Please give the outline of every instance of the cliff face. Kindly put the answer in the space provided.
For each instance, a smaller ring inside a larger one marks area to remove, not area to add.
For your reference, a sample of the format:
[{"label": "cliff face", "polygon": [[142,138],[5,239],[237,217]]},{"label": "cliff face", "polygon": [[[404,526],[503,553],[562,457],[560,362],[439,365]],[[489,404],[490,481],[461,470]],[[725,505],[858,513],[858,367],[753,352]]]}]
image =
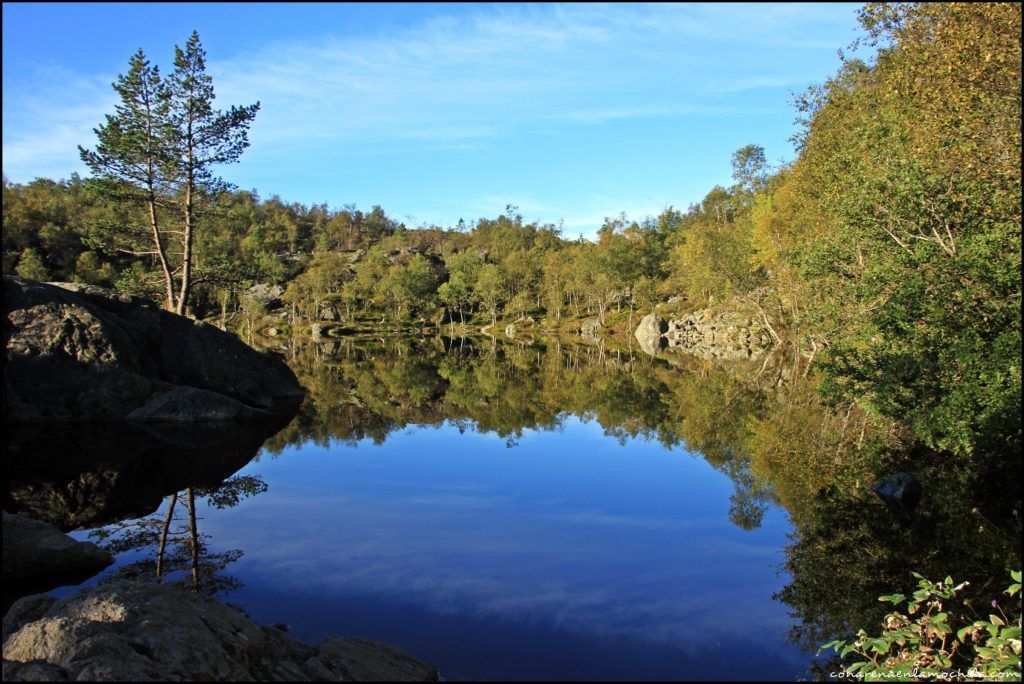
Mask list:
[{"label": "cliff face", "polygon": [[634,334],[643,350],[648,354],[657,355],[666,351],[683,353],[714,361],[723,360],[748,360],[764,354],[771,347],[771,339],[768,333],[757,323],[735,312],[715,314],[706,309],[667,320],[653,313],[646,316],[641,320]]},{"label": "cliff face", "polygon": [[108,421],[128,418],[143,421],[181,421],[265,418],[281,404],[293,403],[304,394],[293,373],[281,359],[251,349],[234,336],[205,324],[159,309],[145,300],[96,287],[74,284],[48,284],[4,275],[3,284],[3,335],[5,356],[3,417],[5,421]]}]

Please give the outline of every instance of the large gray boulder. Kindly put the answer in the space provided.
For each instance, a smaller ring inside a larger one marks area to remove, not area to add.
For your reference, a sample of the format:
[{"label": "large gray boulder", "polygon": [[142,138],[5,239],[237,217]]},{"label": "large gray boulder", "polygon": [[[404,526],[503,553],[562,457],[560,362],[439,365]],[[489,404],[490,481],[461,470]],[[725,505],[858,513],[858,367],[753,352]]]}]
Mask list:
[{"label": "large gray boulder", "polygon": [[176,587],[146,582],[121,582],[91,587],[61,601],[39,594],[16,601],[3,620],[4,680],[25,680],[36,676],[44,680],[170,681],[438,681],[438,671],[395,648],[367,640],[332,637],[317,646],[309,646],[272,627],[259,626],[242,613],[211,598]]},{"label": "large gray boulder", "polygon": [[[4,275],[3,310],[3,336],[5,357],[3,418],[7,421],[107,421],[130,417],[141,420],[199,420],[264,417],[284,405],[293,405],[303,393],[288,365],[275,356],[253,350],[231,334],[204,323],[161,310],[146,300],[95,287],[77,284],[48,284]],[[210,394],[174,393],[181,388],[194,388]]]},{"label": "large gray boulder", "polygon": [[254,285],[245,292],[249,295],[261,303],[267,311],[272,311],[281,308],[282,304],[281,298],[284,294],[285,290],[282,286],[275,284],[258,283]]},{"label": "large gray boulder", "polygon": [[666,342],[663,336],[668,328],[668,324],[656,314],[652,313],[643,317],[640,321],[634,335],[638,341],[642,350],[651,355],[656,355],[665,346]]},{"label": "large gray boulder", "polygon": [[110,554],[93,543],[77,541],[46,523],[16,515],[3,511],[2,516],[3,548],[2,553],[2,577],[5,582],[49,575],[59,575],[90,571],[97,572],[111,564],[114,559]]}]

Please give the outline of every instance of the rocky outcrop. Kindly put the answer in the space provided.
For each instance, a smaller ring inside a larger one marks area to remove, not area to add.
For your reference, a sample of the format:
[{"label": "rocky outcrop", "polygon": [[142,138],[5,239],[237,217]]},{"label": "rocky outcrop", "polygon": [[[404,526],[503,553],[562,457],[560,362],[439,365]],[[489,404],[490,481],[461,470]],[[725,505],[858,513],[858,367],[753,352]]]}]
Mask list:
[{"label": "rocky outcrop", "polygon": [[[100,288],[77,284],[47,284],[5,275],[3,296],[5,364],[3,417],[5,421],[109,421],[127,418],[142,420],[216,420],[263,417],[285,405],[293,405],[303,394],[293,373],[280,358],[253,350],[232,335],[209,325],[156,308],[149,301]],[[182,392],[183,387],[204,392]]]},{"label": "rocky outcrop", "polygon": [[438,670],[390,646],[362,639],[329,638],[313,648],[273,627],[259,626],[242,613],[211,598],[176,587],[146,582],[120,582],[91,587],[61,601],[44,595],[27,596],[14,604],[3,620],[3,680],[27,680],[38,677],[44,680],[196,681],[438,681]]},{"label": "rocky outcrop", "polygon": [[266,311],[273,311],[279,309],[283,304],[281,299],[285,291],[283,287],[277,284],[257,283],[247,290],[246,293],[261,303]]},{"label": "rocky outcrop", "polygon": [[108,552],[89,542],[79,542],[47,524],[3,511],[2,516],[3,546],[2,553],[2,577],[5,582],[27,578],[87,571],[98,571],[113,563],[113,558]]},{"label": "rocky outcrop", "polygon": [[763,354],[770,347],[770,337],[757,323],[735,312],[715,314],[709,310],[702,310],[666,321],[656,314],[650,314],[641,319],[635,335],[642,349],[648,354],[657,355],[662,351],[677,351],[709,360],[746,360]]}]

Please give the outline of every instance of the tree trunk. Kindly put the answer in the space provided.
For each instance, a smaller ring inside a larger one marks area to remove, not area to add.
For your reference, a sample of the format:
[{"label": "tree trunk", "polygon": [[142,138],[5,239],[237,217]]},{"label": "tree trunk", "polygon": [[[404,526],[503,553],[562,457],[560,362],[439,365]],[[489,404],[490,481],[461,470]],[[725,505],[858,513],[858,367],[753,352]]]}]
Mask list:
[{"label": "tree trunk", "polygon": [[156,566],[156,576],[159,581],[162,575],[163,560],[165,552],[167,538],[175,507],[179,495],[175,492],[170,499],[167,513],[161,533],[159,542]]},{"label": "tree trunk", "polygon": [[199,544],[195,508],[194,490],[191,487],[186,490],[187,494],[187,506],[189,511],[190,531],[191,560],[193,583],[193,589],[198,592],[199,586]]},{"label": "tree trunk", "polygon": [[158,226],[158,220],[155,193],[150,186],[148,196],[148,200],[151,228],[156,248],[164,279],[166,300],[165,304],[165,308],[170,311],[175,311],[174,292],[174,283],[163,245]]},{"label": "tree trunk", "polygon": [[[177,304],[176,311],[179,315],[185,315],[190,294],[191,285],[193,232],[193,207],[194,187],[195,181],[190,168],[186,188],[184,215],[183,256],[180,292]],[[189,155],[189,164],[191,164],[191,149]]]}]

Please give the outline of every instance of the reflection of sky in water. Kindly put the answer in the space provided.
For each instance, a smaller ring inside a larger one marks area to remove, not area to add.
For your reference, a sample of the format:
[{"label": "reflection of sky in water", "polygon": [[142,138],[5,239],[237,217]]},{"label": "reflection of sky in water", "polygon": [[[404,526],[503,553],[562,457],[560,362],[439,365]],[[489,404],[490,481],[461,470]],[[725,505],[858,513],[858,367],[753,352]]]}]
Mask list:
[{"label": "reflection of sky in water", "polygon": [[638,439],[621,446],[597,425],[571,418],[560,432],[526,432],[513,449],[495,435],[461,434],[453,427],[410,429],[391,435],[383,445],[289,447],[277,458],[264,456],[241,472],[263,476],[270,490],[231,509],[202,511],[201,531],[211,534],[213,549],[241,547],[246,555],[228,570],[247,584],[229,598],[245,605],[257,622],[288,622],[298,638],[315,641],[331,633],[365,636],[392,643],[436,665],[447,678],[794,678],[802,673],[808,659],[783,643],[790,622],[784,607],[770,598],[786,581],[778,572],[788,525],[781,510],[770,509],[761,528],[745,533],[727,520],[732,483],[698,457]]}]

